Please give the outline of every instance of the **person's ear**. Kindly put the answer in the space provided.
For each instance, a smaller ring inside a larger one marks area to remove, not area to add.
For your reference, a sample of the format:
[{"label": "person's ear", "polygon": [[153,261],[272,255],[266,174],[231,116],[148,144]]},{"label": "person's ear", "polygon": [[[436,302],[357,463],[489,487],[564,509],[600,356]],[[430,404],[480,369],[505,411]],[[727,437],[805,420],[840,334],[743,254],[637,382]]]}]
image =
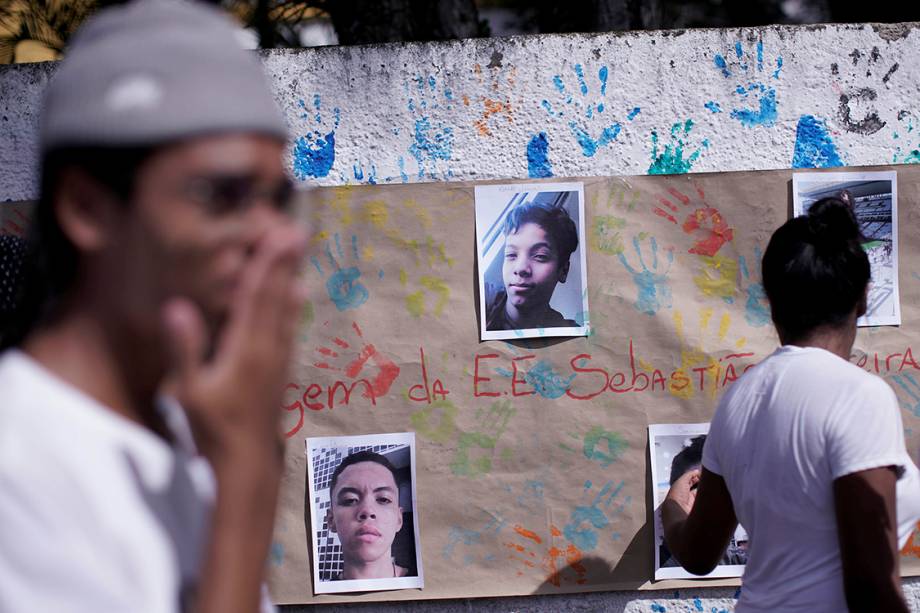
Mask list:
[{"label": "person's ear", "polygon": [[84,253],[97,252],[109,244],[118,231],[114,226],[118,210],[123,206],[109,190],[84,172],[75,168],[65,168],[61,173],[56,190],[53,196],[53,208],[61,230],[79,252]]},{"label": "person's ear", "polygon": [[865,290],[857,306],[857,318],[862,316],[866,314],[867,310],[868,299],[868,295],[870,288],[871,282],[866,285]]},{"label": "person's ear", "polygon": [[558,282],[565,283],[568,274],[570,269],[570,261],[566,259],[565,263],[560,266],[559,274],[558,278]]},{"label": "person's ear", "polygon": [[403,525],[403,508],[400,506],[398,509],[399,513],[398,514],[398,523],[396,532],[400,531]]},{"label": "person's ear", "polygon": [[337,529],[335,523],[334,517],[331,506],[326,512],[326,522],[329,529],[331,533],[337,533]]}]

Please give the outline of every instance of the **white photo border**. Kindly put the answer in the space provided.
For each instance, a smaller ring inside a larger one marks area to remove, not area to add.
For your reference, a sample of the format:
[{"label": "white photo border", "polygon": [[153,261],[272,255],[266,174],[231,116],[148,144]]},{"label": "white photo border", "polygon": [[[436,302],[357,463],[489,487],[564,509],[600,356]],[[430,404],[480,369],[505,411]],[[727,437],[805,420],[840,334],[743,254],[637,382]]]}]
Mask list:
[{"label": "white photo border", "polygon": [[[421,553],[420,524],[417,508],[416,441],[414,432],[394,433],[322,437],[309,437],[305,439],[305,448],[307,459],[308,502],[311,521],[311,530],[310,537],[313,561],[312,567],[313,587],[314,594],[328,593],[359,592],[402,589],[421,589],[425,586]],[[411,503],[413,519],[415,558],[418,576],[376,579],[320,581],[319,554],[317,538],[321,519],[316,516],[314,505],[315,495],[313,457],[317,449],[400,444],[408,445],[410,454]]]},{"label": "white photo border", "polygon": [[660,567],[660,552],[659,543],[664,539],[657,516],[663,499],[659,499],[658,486],[656,482],[656,477],[659,469],[655,445],[656,439],[665,436],[696,436],[708,434],[710,427],[710,423],[697,423],[693,424],[652,424],[648,426],[651,467],[650,479],[654,504],[652,514],[652,519],[654,526],[654,580],[677,579],[701,579],[742,577],[745,565],[729,565],[721,564],[708,574],[704,575],[694,575],[680,567]]},{"label": "white photo border", "polygon": [[842,171],[838,172],[801,172],[793,173],[792,181],[793,189],[793,216],[799,216],[805,213],[800,191],[801,184],[805,182],[828,183],[842,183],[856,181],[890,181],[892,198],[891,207],[892,241],[892,276],[894,286],[892,296],[888,299],[893,302],[893,311],[890,316],[882,315],[870,317],[864,315],[857,320],[857,327],[894,326],[901,326],[901,318],[899,278],[899,249],[898,236],[899,232],[898,215],[897,180],[897,171]]},{"label": "white photo border", "polygon": [[474,186],[475,202],[479,202],[480,198],[499,192],[511,194],[523,192],[577,192],[579,217],[577,225],[579,245],[577,249],[581,273],[581,299],[584,318],[581,326],[521,329],[515,330],[487,330],[485,274],[483,267],[483,237],[480,231],[480,221],[476,205],[476,250],[478,267],[478,284],[480,296],[480,340],[503,340],[548,337],[588,336],[590,332],[587,275],[587,245],[585,241],[585,211],[584,182],[553,182],[551,183],[511,183]]}]

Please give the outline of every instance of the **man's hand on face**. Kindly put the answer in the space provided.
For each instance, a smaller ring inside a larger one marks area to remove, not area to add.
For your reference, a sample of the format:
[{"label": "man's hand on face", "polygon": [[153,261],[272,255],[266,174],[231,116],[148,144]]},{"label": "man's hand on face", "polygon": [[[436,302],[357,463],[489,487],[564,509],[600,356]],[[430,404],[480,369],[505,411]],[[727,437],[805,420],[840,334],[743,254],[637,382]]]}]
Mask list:
[{"label": "man's hand on face", "polygon": [[297,279],[306,241],[303,231],[298,228],[280,226],[266,232],[257,245],[243,273],[224,325],[213,342],[214,352],[207,358],[208,339],[204,320],[197,306],[184,297],[171,298],[164,306],[163,316],[173,355],[172,385],[178,400],[184,408],[195,430],[201,450],[218,473],[245,465],[252,468],[266,462],[263,467],[280,469],[282,444],[279,407],[296,329],[306,296]]}]

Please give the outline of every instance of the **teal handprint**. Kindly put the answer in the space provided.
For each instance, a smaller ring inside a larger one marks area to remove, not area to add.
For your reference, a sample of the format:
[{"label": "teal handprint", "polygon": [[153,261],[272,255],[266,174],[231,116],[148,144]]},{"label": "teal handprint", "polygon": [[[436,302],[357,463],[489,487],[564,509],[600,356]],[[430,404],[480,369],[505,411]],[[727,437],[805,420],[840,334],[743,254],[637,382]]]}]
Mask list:
[{"label": "teal handprint", "polygon": [[650,269],[645,263],[640,245],[640,236],[635,236],[632,241],[639,263],[639,270],[630,265],[623,253],[618,254],[619,260],[632,277],[638,292],[635,307],[639,312],[654,316],[662,306],[670,308],[672,303],[671,291],[667,277],[674,258],[672,249],[667,251],[667,268],[659,272],[659,262],[657,240],[651,236],[649,242],[652,260]]},{"label": "teal handprint", "polygon": [[909,411],[915,416],[920,417],[920,384],[910,372],[906,372],[902,374],[892,376],[891,378],[894,382],[907,396],[907,402],[901,401],[902,407]]},{"label": "teal handprint", "polygon": [[[748,324],[754,327],[760,327],[769,324],[771,320],[771,316],[769,304],[762,282],[751,280],[751,274],[744,256],[739,257],[739,267],[742,277],[742,285],[747,285],[743,289],[747,296],[745,308],[745,318]],[[755,259],[758,263],[762,258],[762,253],[759,248],[755,248]]]},{"label": "teal handprint", "polygon": [[699,147],[690,152],[688,144],[694,123],[691,118],[685,121],[673,124],[670,130],[670,142],[665,144],[663,148],[659,149],[659,138],[657,130],[653,130],[651,134],[651,163],[648,169],[648,174],[681,174],[689,172],[693,165],[704,149],[709,149],[709,140],[703,140]]},{"label": "teal handprint", "polygon": [[[598,530],[607,528],[611,524],[611,520],[622,514],[627,506],[632,502],[631,496],[620,497],[626,483],[622,481],[615,485],[613,481],[608,481],[594,496],[589,505],[576,505],[571,514],[570,522],[563,527],[563,533],[567,539],[582,551],[592,551],[597,547],[599,540]],[[584,485],[583,496],[591,495],[593,485],[591,481],[586,481]]]},{"label": "teal handprint", "polygon": [[892,162],[898,164],[920,163],[920,130],[917,130],[913,115],[910,111],[903,110],[898,113],[899,128],[893,133],[893,138],[897,143],[893,157]]},{"label": "teal handprint", "polygon": [[[369,294],[368,289],[360,282],[361,272],[356,265],[344,267],[339,263],[345,258],[339,234],[335,234],[334,240],[338,259],[333,255],[331,245],[327,242],[325,249],[325,253],[331,270],[325,284],[328,295],[339,311],[343,311],[358,308],[368,300]],[[357,243],[357,236],[351,236],[351,258],[356,262],[360,260]],[[318,258],[314,255],[311,259],[314,266],[321,275],[327,276]]]}]

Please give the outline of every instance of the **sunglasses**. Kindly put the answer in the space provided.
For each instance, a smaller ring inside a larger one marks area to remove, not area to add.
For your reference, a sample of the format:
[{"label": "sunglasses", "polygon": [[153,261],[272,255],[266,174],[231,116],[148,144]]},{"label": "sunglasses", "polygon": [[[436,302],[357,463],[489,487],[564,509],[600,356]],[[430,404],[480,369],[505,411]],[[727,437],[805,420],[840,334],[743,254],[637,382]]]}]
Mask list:
[{"label": "sunglasses", "polygon": [[252,176],[226,175],[191,178],[184,186],[183,195],[204,207],[208,212],[219,215],[247,210],[259,202],[269,202],[273,208],[283,211],[288,210],[294,194],[294,184],[287,178],[270,186],[258,183]]}]

